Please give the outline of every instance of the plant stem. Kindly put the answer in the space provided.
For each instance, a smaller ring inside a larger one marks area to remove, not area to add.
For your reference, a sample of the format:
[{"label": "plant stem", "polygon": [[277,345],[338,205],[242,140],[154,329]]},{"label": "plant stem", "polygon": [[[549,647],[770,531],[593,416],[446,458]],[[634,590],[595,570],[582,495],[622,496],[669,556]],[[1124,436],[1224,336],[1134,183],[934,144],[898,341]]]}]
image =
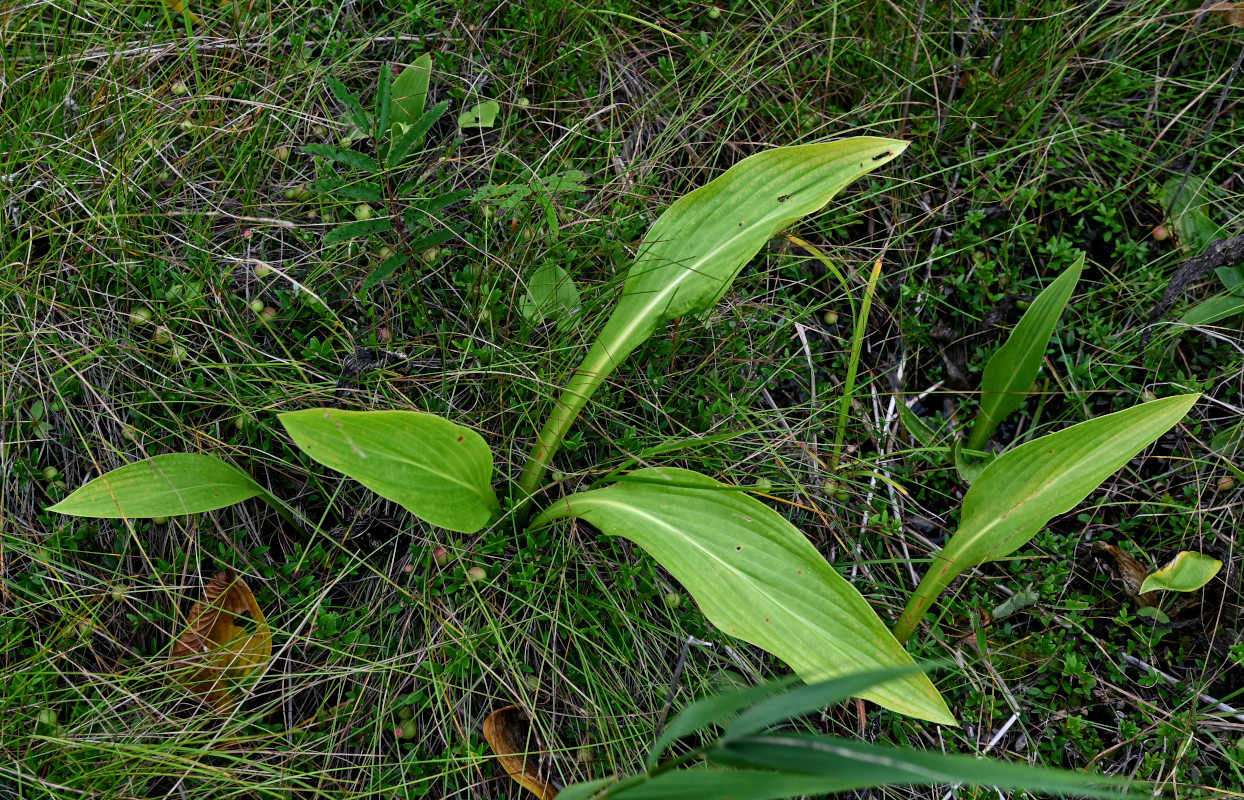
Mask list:
[{"label": "plant stem", "polygon": [[561,393],[556,405],[544,425],[518,479],[518,502],[522,504],[516,513],[520,527],[525,524],[530,512],[529,501],[539,487],[552,459],[557,452],[568,430],[594,392],[609,374],[613,372],[619,360],[598,341],[593,347]]},{"label": "plant stem", "polygon": [[838,419],[836,425],[834,446],[831,453],[831,471],[836,472],[839,466],[845,437],[845,430],[852,397],[872,300],[881,271],[882,262],[879,257],[873,266],[860,309],[856,317],[852,347],[840,402]]}]

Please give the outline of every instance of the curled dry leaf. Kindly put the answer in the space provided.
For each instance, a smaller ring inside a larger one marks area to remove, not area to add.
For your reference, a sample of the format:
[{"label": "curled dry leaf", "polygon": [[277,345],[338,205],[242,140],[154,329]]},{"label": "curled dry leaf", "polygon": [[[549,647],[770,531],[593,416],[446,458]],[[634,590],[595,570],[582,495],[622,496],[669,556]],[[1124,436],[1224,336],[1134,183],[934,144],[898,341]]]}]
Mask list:
[{"label": "curled dry leaf", "polygon": [[1226,22],[1231,25],[1239,27],[1244,27],[1244,2],[1237,1],[1231,1],[1217,2],[1210,6],[1208,10],[1218,15]]},{"label": "curled dry leaf", "polygon": [[174,679],[216,709],[227,712],[236,705],[239,690],[246,680],[271,659],[271,633],[264,616],[245,582],[229,568],[215,574],[204,589],[203,598],[191,608],[188,627],[174,643],[171,655]]},{"label": "curled dry leaf", "polygon": [[526,714],[516,706],[509,706],[493,712],[484,722],[483,731],[485,738],[510,776],[517,782],[542,800],[552,800],[558,792],[551,783],[542,776],[527,754],[539,747]]},{"label": "curled dry leaf", "polygon": [[1094,555],[1101,561],[1105,563],[1109,571],[1123,586],[1126,592],[1140,607],[1155,607],[1158,603],[1157,595],[1153,592],[1142,592],[1141,588],[1148,574],[1148,569],[1129,553],[1114,545],[1104,542],[1095,542],[1092,549]]}]

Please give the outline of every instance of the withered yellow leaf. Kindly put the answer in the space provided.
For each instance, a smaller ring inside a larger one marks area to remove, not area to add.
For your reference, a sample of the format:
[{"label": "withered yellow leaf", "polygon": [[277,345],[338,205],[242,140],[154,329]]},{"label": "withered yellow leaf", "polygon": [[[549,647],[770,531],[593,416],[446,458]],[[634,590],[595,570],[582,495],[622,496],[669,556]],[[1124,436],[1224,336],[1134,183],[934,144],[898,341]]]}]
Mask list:
[{"label": "withered yellow leaf", "polygon": [[271,660],[271,631],[247,584],[229,568],[215,574],[204,589],[202,600],[194,604],[189,615],[187,628],[174,643],[171,654],[174,679],[219,711],[229,711],[235,706],[247,680]]},{"label": "withered yellow leaf", "polygon": [[484,736],[511,778],[542,800],[552,800],[558,792],[552,784],[541,776],[539,771],[526,754],[539,748],[526,714],[516,706],[509,706],[492,712],[483,724]]}]

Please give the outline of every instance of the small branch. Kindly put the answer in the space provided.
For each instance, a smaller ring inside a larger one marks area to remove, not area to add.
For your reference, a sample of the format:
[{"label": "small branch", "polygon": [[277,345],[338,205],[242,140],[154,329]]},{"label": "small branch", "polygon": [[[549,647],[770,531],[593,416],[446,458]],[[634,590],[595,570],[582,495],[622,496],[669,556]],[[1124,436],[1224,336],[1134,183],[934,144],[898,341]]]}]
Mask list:
[{"label": "small branch", "polygon": [[1154,324],[1167,313],[1176,300],[1190,285],[1219,267],[1228,266],[1235,266],[1244,262],[1244,233],[1230,238],[1215,241],[1200,255],[1189,258],[1180,265],[1172,276],[1167,288],[1158,304],[1151,310],[1141,342],[1142,349],[1147,347]]}]

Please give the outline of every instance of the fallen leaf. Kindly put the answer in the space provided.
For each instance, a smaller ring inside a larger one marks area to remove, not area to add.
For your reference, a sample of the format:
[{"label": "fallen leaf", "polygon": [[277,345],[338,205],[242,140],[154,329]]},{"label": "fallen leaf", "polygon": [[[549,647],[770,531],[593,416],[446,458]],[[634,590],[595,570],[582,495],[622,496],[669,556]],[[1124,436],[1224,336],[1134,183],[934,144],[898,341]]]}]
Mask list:
[{"label": "fallen leaf", "polygon": [[171,654],[174,679],[216,709],[223,712],[230,711],[236,704],[247,679],[271,660],[271,631],[247,584],[229,568],[215,574],[204,589],[203,598],[192,607],[187,628],[174,643]]},{"label": "fallen leaf", "polygon": [[1142,592],[1158,589],[1180,592],[1193,592],[1198,590],[1210,581],[1222,568],[1224,562],[1194,551],[1180,551],[1170,563],[1146,577],[1140,588]]},{"label": "fallen leaf", "polygon": [[1111,571],[1116,579],[1123,585],[1128,595],[1141,606],[1157,606],[1157,595],[1152,592],[1142,592],[1142,587],[1148,575],[1148,571],[1135,557],[1114,545],[1103,542],[1095,542],[1092,549],[1095,556],[1108,558]]},{"label": "fallen leaf", "polygon": [[527,754],[539,748],[526,714],[516,706],[509,706],[492,712],[483,724],[484,736],[511,778],[543,800],[552,800],[558,791],[542,777],[534,765],[530,763]]},{"label": "fallen leaf", "polygon": [[1225,22],[1231,25],[1239,27],[1244,27],[1244,2],[1218,2],[1209,7],[1209,11],[1221,16]]}]

